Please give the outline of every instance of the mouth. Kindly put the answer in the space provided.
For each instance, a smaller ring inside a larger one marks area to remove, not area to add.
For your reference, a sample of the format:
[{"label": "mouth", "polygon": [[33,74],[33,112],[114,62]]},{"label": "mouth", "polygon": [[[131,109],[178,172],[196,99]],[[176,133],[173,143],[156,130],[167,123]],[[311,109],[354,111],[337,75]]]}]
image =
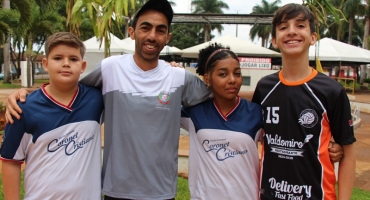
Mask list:
[{"label": "mouth", "polygon": [[236,88],[229,88],[225,90],[230,93],[234,93],[238,92],[238,89]]},{"label": "mouth", "polygon": [[290,44],[296,44],[302,41],[298,40],[288,40],[290,41],[286,41],[283,43]]},{"label": "mouth", "polygon": [[72,73],[68,71],[62,71],[58,73],[61,73],[59,74],[66,75],[71,75]]}]

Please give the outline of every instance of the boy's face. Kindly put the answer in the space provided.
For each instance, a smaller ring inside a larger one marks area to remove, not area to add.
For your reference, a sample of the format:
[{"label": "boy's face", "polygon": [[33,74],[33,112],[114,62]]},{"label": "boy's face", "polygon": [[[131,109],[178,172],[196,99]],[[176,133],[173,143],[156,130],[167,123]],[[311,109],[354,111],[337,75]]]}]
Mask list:
[{"label": "boy's face", "polygon": [[67,84],[77,84],[79,79],[81,73],[82,74],[86,67],[86,61],[83,60],[80,53],[80,49],[62,44],[53,47],[48,56],[42,60],[43,67],[48,73],[50,77],[50,83]]},{"label": "boy's face", "polygon": [[285,21],[276,27],[276,37],[272,39],[272,43],[274,47],[280,49],[281,53],[287,55],[297,56],[302,55],[308,55],[308,50],[310,45],[314,45],[317,40],[317,34],[311,32],[308,20],[303,20],[303,16],[298,16],[294,18],[286,21]]},{"label": "boy's face", "polygon": [[168,21],[164,14],[160,12],[152,10],[144,11],[139,17],[135,29],[133,27],[129,27],[129,31],[131,38],[135,40],[135,54],[141,59],[148,61],[153,61],[158,62],[160,52],[169,41],[171,37],[171,33],[167,33],[169,32]]}]

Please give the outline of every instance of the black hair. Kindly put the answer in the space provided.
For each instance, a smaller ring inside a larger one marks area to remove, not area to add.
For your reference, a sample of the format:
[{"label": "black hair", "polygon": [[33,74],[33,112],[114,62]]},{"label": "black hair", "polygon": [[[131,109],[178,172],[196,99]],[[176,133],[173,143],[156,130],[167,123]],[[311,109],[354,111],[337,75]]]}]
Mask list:
[{"label": "black hair", "polygon": [[212,71],[215,66],[217,62],[217,61],[225,59],[229,57],[231,57],[238,61],[239,64],[239,60],[235,53],[231,51],[229,47],[225,47],[220,44],[214,43],[212,43],[207,47],[199,51],[197,66],[196,73],[199,75],[203,76],[207,73]]},{"label": "black hair", "polygon": [[140,15],[146,11],[151,10],[157,11],[163,14],[166,18],[168,22],[168,31],[170,31],[170,26],[172,22],[173,16],[173,10],[170,4],[167,0],[149,0],[142,6],[134,16],[131,27],[135,29],[136,27],[137,22]]},{"label": "black hair", "polygon": [[315,17],[313,13],[306,7],[302,5],[293,3],[289,3],[291,4],[287,4],[282,7],[278,9],[273,18],[272,25],[272,37],[276,39],[276,27],[285,22],[301,15],[303,16],[303,20],[308,20],[310,28],[311,34],[315,32]]}]

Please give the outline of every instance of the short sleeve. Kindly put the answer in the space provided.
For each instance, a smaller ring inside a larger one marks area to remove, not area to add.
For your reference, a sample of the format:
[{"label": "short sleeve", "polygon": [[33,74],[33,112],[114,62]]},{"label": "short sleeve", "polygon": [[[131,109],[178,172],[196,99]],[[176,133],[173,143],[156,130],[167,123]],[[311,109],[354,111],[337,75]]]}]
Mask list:
[{"label": "short sleeve", "polygon": [[335,142],[342,145],[346,145],[354,143],[356,140],[354,136],[353,122],[351,112],[350,104],[346,93],[343,88],[340,92],[338,97],[337,97],[335,102],[331,102],[333,103],[332,110],[328,111],[328,115],[330,124],[331,131],[333,135]]},{"label": "short sleeve", "polygon": [[23,113],[20,120],[16,119],[14,119],[14,123],[12,124],[7,124],[5,128],[4,133],[3,143],[1,147],[1,158],[6,160],[23,161],[24,161],[25,157],[26,157],[25,153],[27,149],[28,140],[31,138],[30,135],[26,134],[26,129],[25,116]]},{"label": "short sleeve", "polygon": [[182,105],[185,106],[193,106],[202,102],[203,102],[208,99],[211,93],[209,89],[208,89],[203,81],[198,77],[185,70],[185,81],[184,90],[182,96]]},{"label": "short sleeve", "polygon": [[102,76],[101,67],[102,61],[93,71],[88,74],[83,78],[80,81],[80,83],[86,86],[90,86],[100,88],[102,88]]}]

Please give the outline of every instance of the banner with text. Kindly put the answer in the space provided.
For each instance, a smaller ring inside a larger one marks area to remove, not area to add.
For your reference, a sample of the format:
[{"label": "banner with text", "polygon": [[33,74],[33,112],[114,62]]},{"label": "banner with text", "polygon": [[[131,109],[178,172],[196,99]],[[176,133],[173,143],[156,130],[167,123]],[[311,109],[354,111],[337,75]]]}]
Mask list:
[{"label": "banner with text", "polygon": [[242,68],[253,69],[271,69],[271,58],[252,58],[238,57],[240,63],[240,67]]}]

